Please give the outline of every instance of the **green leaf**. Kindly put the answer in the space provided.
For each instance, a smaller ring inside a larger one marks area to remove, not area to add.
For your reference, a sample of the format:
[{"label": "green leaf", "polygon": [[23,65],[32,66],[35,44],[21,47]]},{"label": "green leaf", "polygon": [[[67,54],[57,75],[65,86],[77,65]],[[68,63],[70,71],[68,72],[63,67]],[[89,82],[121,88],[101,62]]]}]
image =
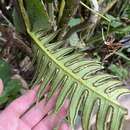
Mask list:
[{"label": "green leaf", "polygon": [[128,47],[127,52],[130,53],[130,48],[129,49]]},{"label": "green leaf", "polygon": [[[24,11],[26,10],[26,19],[24,16],[24,20],[27,22],[29,22],[25,25],[31,28],[33,30],[37,32],[37,30],[38,32],[40,27],[42,30],[48,30],[52,27],[50,27],[49,18],[45,8],[45,5],[41,4],[41,1],[39,0],[25,0],[26,9],[25,10],[22,9],[22,13]],[[24,3],[20,0],[17,1],[22,4]],[[28,20],[30,21],[27,21]]]},{"label": "green leaf", "polygon": [[117,30],[116,28],[114,32],[118,34],[128,34],[130,31],[130,26],[128,25],[127,27],[123,26],[124,27],[118,27]]},{"label": "green leaf", "polygon": [[3,81],[5,85],[10,78],[11,74],[11,72],[10,65],[3,60],[0,59],[0,77]]},{"label": "green leaf", "polygon": [[130,19],[130,5],[128,3],[126,8],[125,8],[123,13],[122,16],[127,18]]},{"label": "green leaf", "polygon": [[119,18],[116,18],[111,15],[107,14],[106,13],[106,17],[111,21],[111,26],[114,28],[120,27],[122,24]]},{"label": "green leaf", "polygon": [[12,12],[13,23],[15,26],[16,31],[22,33],[26,34],[26,29],[25,24],[23,20],[22,16],[19,9],[18,1],[16,0],[14,3],[14,8]]},{"label": "green leaf", "polygon": [[126,55],[121,52],[115,52],[115,54],[127,61],[130,62],[130,58],[126,56]]},{"label": "green leaf", "polygon": [[25,26],[21,17],[18,16],[21,14],[18,13],[16,9],[14,9],[13,12],[12,17],[13,15],[13,22],[15,26],[17,32],[24,33],[25,33],[26,29],[25,30]]},{"label": "green leaf", "polygon": [[120,79],[124,79],[128,78],[128,73],[127,69],[124,68],[116,65],[114,64],[113,64],[109,66],[109,70],[111,70],[111,71],[114,75],[119,77]]},{"label": "green leaf", "polygon": [[68,24],[71,28],[72,27],[80,23],[81,21],[81,19],[79,18],[74,18],[70,20]]},{"label": "green leaf", "polygon": [[20,81],[16,80],[9,80],[6,85],[5,88],[4,92],[3,93],[0,97],[0,105],[4,104],[8,102],[8,103],[12,101],[17,98],[20,94],[20,91],[21,85]]},{"label": "green leaf", "polygon": [[[78,48],[82,48],[82,45],[80,41],[77,33],[73,33],[75,34],[72,34],[68,40],[69,40],[71,46]],[[72,27],[80,23],[82,21],[78,18],[74,18],[70,20],[68,24],[71,28]]]},{"label": "green leaf", "polygon": [[4,83],[4,90],[2,94],[1,96],[0,94],[0,105],[2,105],[8,103],[16,98],[20,93],[21,84],[20,81],[16,80],[12,80],[10,79],[11,77],[11,69],[9,64],[2,60],[0,60],[0,80],[1,78]]}]

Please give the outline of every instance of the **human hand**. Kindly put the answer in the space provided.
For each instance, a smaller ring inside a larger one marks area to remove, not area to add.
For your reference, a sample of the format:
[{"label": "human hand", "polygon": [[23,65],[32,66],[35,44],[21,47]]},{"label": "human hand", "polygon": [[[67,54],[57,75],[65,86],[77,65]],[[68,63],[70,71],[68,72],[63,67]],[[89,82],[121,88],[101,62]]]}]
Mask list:
[{"label": "human hand", "polygon": [[[36,100],[37,87],[36,89],[30,90],[24,95],[18,98],[14,101],[0,113],[0,130],[51,130],[54,128],[59,126],[58,130],[71,130],[67,124],[63,122],[63,120],[65,117],[67,113],[68,104],[66,101],[60,111],[56,114],[49,114],[53,109],[55,105],[58,94],[59,93],[55,93],[52,97],[47,103],[45,99],[44,99],[38,103],[39,104],[32,107],[31,107]],[[2,81],[0,79],[0,94],[2,93],[3,87]]]}]

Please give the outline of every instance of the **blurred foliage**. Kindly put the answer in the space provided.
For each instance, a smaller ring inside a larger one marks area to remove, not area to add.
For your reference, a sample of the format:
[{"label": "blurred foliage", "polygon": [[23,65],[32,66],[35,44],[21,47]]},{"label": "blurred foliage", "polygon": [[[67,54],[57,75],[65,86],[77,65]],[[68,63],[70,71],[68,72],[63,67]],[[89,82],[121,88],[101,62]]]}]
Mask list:
[{"label": "blurred foliage", "polygon": [[125,70],[125,68],[118,65],[118,66],[114,64],[111,64],[108,69],[110,70],[113,75],[114,73],[114,75],[119,77],[121,79],[119,80],[124,80],[128,78],[128,72],[126,68]]},{"label": "blurred foliage", "polygon": [[11,69],[9,64],[4,61],[0,59],[0,79],[2,79],[4,86],[4,90],[1,96],[0,97],[0,105],[2,105],[6,104],[10,102],[16,98],[20,95],[20,91],[21,85],[20,81],[11,79]]}]

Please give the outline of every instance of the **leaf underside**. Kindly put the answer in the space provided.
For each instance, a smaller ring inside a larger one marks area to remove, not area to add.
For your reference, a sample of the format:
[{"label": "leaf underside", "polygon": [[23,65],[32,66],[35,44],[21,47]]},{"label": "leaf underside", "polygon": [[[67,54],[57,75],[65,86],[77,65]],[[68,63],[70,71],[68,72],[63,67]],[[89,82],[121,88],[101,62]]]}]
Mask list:
[{"label": "leaf underside", "polygon": [[[32,82],[36,84],[40,83],[41,79],[45,81],[42,83],[38,93],[39,100],[43,95],[42,94],[46,87],[50,84],[51,88],[47,98],[50,98],[53,94],[53,93],[59,89],[61,89],[60,93],[58,97],[55,109],[56,113],[60,109],[64,102],[66,98],[70,99],[69,113],[69,117],[72,127],[74,126],[79,111],[82,110],[82,125],[84,130],[88,130],[91,121],[90,118],[94,107],[96,102],[98,101],[98,106],[97,104],[98,109],[96,119],[96,126],[97,130],[107,130],[107,124],[108,118],[110,115],[110,119],[109,130],[121,130],[121,125],[124,119],[124,117],[127,113],[127,110],[120,106],[117,100],[119,96],[129,93],[129,90],[125,89],[121,81],[118,80],[118,78],[109,74],[105,74],[103,71],[103,67],[100,62],[91,59],[87,59],[84,53],[77,52],[71,47],[67,48],[62,45],[64,45],[64,41],[53,42],[58,34],[58,30],[57,32],[50,33],[45,36],[44,35],[45,28],[41,29],[45,23],[39,22],[34,18],[36,17],[39,21],[39,17],[41,17],[42,13],[38,14],[35,11],[33,19],[30,27],[29,23],[26,24],[27,32],[33,41],[34,45],[33,46],[35,56],[33,57],[37,60],[36,72],[34,78]],[[27,17],[29,15],[27,10],[24,7],[22,0],[19,0],[21,10],[25,23],[27,19],[32,20]],[[32,2],[32,5],[39,1],[35,0],[28,0],[27,3]],[[32,29],[29,28],[34,26],[35,27]],[[46,13],[44,11],[43,15]],[[37,26],[34,25],[40,24]],[[37,9],[34,10],[37,11]]]}]

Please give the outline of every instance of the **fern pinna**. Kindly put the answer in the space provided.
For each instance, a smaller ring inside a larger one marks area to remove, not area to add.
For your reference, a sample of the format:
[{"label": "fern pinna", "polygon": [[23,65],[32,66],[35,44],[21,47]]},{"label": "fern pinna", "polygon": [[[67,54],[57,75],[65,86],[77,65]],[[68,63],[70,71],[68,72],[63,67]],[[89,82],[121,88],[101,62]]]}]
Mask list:
[{"label": "fern pinna", "polygon": [[18,0],[19,5],[21,13],[25,23],[28,35],[29,35],[33,42],[34,56],[37,62],[36,72],[33,81],[34,84],[38,84],[43,78],[44,82],[41,85],[38,94],[39,100],[42,96],[42,93],[49,83],[51,87],[50,93],[49,91],[48,97],[51,97],[54,92],[58,89],[61,89],[58,99],[56,104],[55,111],[59,110],[63,104],[66,98],[69,98],[70,102],[69,111],[69,117],[72,128],[75,124],[75,122],[79,111],[81,111],[82,122],[82,126],[84,130],[88,130],[90,125],[92,111],[96,103],[98,109],[96,119],[96,130],[105,130],[108,128],[107,125],[109,119],[109,129],[112,130],[118,130],[122,128],[121,124],[124,119],[124,117],[127,113],[127,110],[120,106],[117,100],[119,96],[129,93],[129,90],[123,88],[123,84],[116,77],[109,74],[105,74],[103,71],[103,67],[101,63],[95,60],[87,59],[84,53],[75,51],[75,49],[71,47],[64,47],[65,41],[59,40],[61,41],[56,41],[57,36],[58,38],[59,31],[48,33],[47,29],[51,28],[48,19],[48,15],[43,4],[40,0],[25,0],[23,4],[23,0]]}]

